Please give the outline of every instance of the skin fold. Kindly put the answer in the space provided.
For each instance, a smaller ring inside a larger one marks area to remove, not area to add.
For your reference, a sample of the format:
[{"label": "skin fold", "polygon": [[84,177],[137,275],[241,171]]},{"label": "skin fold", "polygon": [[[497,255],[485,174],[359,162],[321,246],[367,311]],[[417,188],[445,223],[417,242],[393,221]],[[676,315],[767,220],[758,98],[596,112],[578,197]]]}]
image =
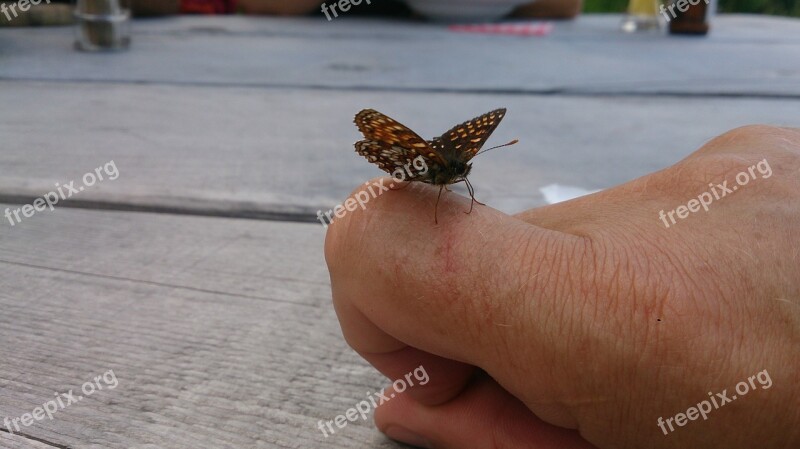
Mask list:
[{"label": "skin fold", "polygon": [[[437,189],[420,183],[384,194],[330,225],[324,250],[330,272],[334,305],[347,343],[392,381],[423,364],[431,381],[409,389],[376,409],[376,426],[390,437],[421,447],[493,449],[618,448],[800,448],[800,136],[799,130],[750,125],[719,136],[676,165],[596,194],[510,216],[482,205],[466,216],[470,200],[453,193],[442,196],[436,226],[431,217]],[[657,423],[710,399],[709,392],[735,394],[737,384],[766,369],[771,381],[768,388],[754,380],[748,393],[708,413],[665,434]],[[736,190],[666,227],[658,212],[674,210],[719,184],[736,185],[737,174],[768,160],[770,177],[754,169],[755,176]]]}]

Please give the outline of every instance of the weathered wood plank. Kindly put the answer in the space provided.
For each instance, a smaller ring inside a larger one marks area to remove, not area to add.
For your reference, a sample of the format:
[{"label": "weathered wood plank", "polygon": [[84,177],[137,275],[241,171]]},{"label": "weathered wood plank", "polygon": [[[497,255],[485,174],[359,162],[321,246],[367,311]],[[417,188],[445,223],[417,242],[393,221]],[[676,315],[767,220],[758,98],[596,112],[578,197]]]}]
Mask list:
[{"label": "weathered wood plank", "polygon": [[323,18],[307,18],[187,17],[135,22],[133,51],[108,59],[71,50],[72,29],[0,29],[3,52],[0,79],[84,80],[159,83],[339,88],[479,90],[497,92],[565,92],[580,93],[647,92],[741,95],[800,95],[800,76],[795,63],[800,57],[800,20],[762,16],[722,16],[715,18],[712,33],[705,39],[671,37],[660,33],[629,35],[619,32],[619,15],[587,15],[570,22],[558,22],[553,34],[545,38],[476,35],[449,32],[443,25],[409,21],[392,21],[345,17],[328,22]]},{"label": "weathered wood plank", "polygon": [[7,449],[58,449],[57,446],[53,446],[17,435],[13,435],[2,431],[0,431],[0,448]]},{"label": "weathered wood plank", "polygon": [[352,142],[361,137],[351,121],[355,111],[371,106],[400,120],[426,137],[436,136],[455,124],[496,107],[505,106],[510,111],[490,142],[501,143],[519,137],[521,144],[478,157],[471,179],[481,200],[503,211],[515,212],[544,203],[538,188],[554,183],[593,189],[607,188],[673,164],[719,133],[749,123],[768,123],[800,127],[797,112],[800,100],[580,97],[330,92],[262,89],[11,82],[0,82],[0,104],[13,106],[0,108],[0,202],[27,202],[52,190],[56,183],[66,183],[114,159],[120,178],[103,182],[73,197],[77,200],[128,207],[182,212],[267,218],[273,216],[314,220],[315,211],[331,209],[359,184],[383,173],[353,152]]},{"label": "weathered wood plank", "polygon": [[214,448],[400,447],[384,439],[369,422],[356,422],[326,439],[316,427],[319,419],[331,420],[359,402],[367,391],[378,391],[385,381],[345,345],[331,306],[322,252],[322,226],[228,219],[69,209],[59,209],[47,216],[36,216],[13,227],[0,227],[0,416],[21,417],[55,397],[54,393],[79,392],[84,383],[112,369],[118,386],[96,392],[21,431],[26,435],[69,448]]},{"label": "weathered wood plank", "polygon": [[275,225],[275,229],[245,220],[222,220],[206,219],[198,221],[161,214],[111,213],[93,215],[89,217],[102,217],[95,223],[87,225],[85,216],[68,209],[58,208],[53,212],[46,210],[11,227],[7,221],[0,225],[0,263],[23,264],[31,268],[57,270],[61,273],[112,279],[124,282],[130,280],[202,293],[233,295],[248,299],[293,304],[306,307],[325,305],[330,293],[327,273],[321,254],[324,230],[321,225],[302,225],[303,233],[288,224]]}]

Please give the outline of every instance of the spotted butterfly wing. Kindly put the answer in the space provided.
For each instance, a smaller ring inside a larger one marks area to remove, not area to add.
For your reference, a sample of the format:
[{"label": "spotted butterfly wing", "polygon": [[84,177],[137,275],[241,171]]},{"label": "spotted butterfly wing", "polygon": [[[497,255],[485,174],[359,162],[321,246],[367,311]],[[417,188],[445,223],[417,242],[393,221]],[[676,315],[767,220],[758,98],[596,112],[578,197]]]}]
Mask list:
[{"label": "spotted butterfly wing", "polygon": [[444,160],[436,149],[409,128],[381,113],[372,109],[366,109],[359,112],[355,117],[354,122],[366,139],[355,143],[356,152],[388,173],[392,173],[399,168],[411,163],[420,155],[428,165],[439,165],[444,164]]},{"label": "spotted butterfly wing", "polygon": [[441,136],[428,142],[433,148],[440,148],[440,153],[447,158],[455,158],[463,162],[471,160],[480,150],[502,120],[506,113],[506,108],[501,108],[489,112],[452,128]]}]

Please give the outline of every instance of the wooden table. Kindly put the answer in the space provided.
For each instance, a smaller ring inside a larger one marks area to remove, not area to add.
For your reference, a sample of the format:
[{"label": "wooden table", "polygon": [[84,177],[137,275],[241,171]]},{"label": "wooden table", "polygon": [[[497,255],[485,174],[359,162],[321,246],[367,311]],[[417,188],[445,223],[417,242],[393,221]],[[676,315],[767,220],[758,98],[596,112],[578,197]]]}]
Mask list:
[{"label": "wooden table", "polygon": [[186,17],[135,22],[133,50],[119,54],[83,54],[72,51],[70,28],[0,29],[0,215],[113,161],[119,174],[13,226],[0,216],[0,419],[19,417],[111,370],[119,382],[19,431],[0,424],[1,448],[399,448],[376,431],[371,421],[353,423],[327,439],[317,428],[318,420],[331,420],[386,382],[344,344],[330,301],[329,283],[322,252],[325,231],[314,215],[341,202],[355,186],[381,173],[354,153],[351,143],[359,138],[351,119],[359,109],[373,106],[430,137],[474,115],[505,105],[510,111],[492,142],[520,138],[521,145],[483,155],[471,178],[483,202],[510,213],[545,204],[539,188],[555,183],[595,190],[610,187],[675,163],[716,134],[750,122],[800,126],[800,20],[747,16],[720,16],[707,40],[655,34],[627,35],[617,32],[620,16],[597,16],[556,24],[552,35],[534,38],[454,33],[439,25],[378,19],[278,19]]}]

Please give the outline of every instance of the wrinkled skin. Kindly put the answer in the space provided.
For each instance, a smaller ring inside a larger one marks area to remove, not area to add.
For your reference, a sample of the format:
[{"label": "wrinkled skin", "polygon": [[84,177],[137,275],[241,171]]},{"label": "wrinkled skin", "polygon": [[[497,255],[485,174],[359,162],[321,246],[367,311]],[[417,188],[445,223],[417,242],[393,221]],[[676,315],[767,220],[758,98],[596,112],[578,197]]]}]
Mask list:
[{"label": "wrinkled skin", "polygon": [[[454,193],[443,195],[436,227],[431,213],[438,189],[420,183],[384,194],[329,226],[325,250],[331,276],[334,304],[347,343],[390,379],[398,379],[422,364],[431,379],[425,386],[415,386],[378,408],[375,417],[378,428],[393,438],[424,447],[485,449],[626,448],[800,448],[800,130],[752,126],[725,133],[672,167],[586,197],[509,216],[485,206],[466,214],[470,201]],[[657,213],[669,211],[710,189],[708,183],[735,183],[736,174],[766,158],[773,176],[751,180],[747,185],[667,228]],[[709,398],[708,392],[734,394],[736,384],[766,369],[772,386],[756,385],[748,394],[666,434],[656,424]]]}]

